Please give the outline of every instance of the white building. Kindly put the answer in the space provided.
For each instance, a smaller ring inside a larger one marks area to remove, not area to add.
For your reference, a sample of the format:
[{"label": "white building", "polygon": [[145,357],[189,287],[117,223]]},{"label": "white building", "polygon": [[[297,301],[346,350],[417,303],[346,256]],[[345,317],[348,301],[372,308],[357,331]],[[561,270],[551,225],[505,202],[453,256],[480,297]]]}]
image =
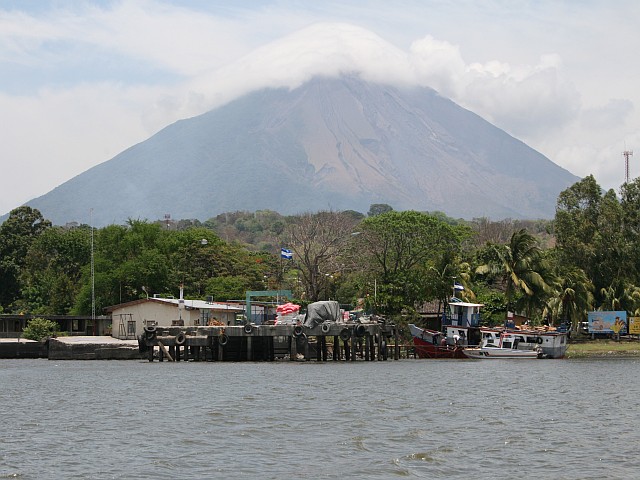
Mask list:
[{"label": "white building", "polygon": [[[112,315],[112,336],[121,339],[132,339],[143,333],[146,325],[165,326],[179,325],[188,326],[206,326],[211,320],[216,320],[226,325],[234,325],[237,315],[244,316],[244,306],[236,303],[216,303],[199,300],[184,300],[172,298],[165,298],[153,297],[129,302],[108,307],[106,311]],[[181,309],[180,302],[184,302]]]}]

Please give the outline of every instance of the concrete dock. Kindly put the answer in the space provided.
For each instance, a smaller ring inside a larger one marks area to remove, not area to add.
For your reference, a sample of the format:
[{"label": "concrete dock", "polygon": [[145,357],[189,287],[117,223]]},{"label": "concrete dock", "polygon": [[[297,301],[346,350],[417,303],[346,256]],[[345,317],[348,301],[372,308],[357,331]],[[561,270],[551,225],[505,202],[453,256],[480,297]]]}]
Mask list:
[{"label": "concrete dock", "polygon": [[48,358],[51,360],[101,360],[105,359],[124,360],[147,358],[139,352],[138,340],[121,340],[108,336],[63,336],[49,339],[48,346]]}]

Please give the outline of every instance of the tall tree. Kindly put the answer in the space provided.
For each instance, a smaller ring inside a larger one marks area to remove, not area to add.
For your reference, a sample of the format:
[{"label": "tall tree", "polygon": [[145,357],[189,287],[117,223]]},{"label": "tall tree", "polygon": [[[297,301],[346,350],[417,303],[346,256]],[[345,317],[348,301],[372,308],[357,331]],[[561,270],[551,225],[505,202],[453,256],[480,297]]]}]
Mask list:
[{"label": "tall tree", "polygon": [[558,260],[564,265],[573,265],[585,271],[589,278],[593,278],[596,250],[593,240],[598,230],[598,218],[600,214],[601,194],[601,189],[593,176],[589,175],[562,192],[558,196],[555,219],[555,232],[560,255]]},{"label": "tall tree", "polygon": [[623,196],[625,203],[621,204],[613,190],[603,193],[593,176],[588,176],[561,193],[558,199],[555,221],[555,229],[559,264],[564,268],[577,268],[582,269],[594,286],[595,304],[596,309],[604,299],[603,290],[618,282],[627,282],[635,278],[634,249],[630,249],[635,214],[630,207],[637,193],[634,185],[623,186]]},{"label": "tall tree", "polygon": [[574,330],[577,330],[580,322],[585,320],[589,311],[593,308],[594,298],[593,285],[583,270],[576,267],[568,268],[558,268],[557,276],[556,293],[550,300],[549,305],[561,322],[567,324],[571,324]]},{"label": "tall tree", "polygon": [[[361,252],[362,263],[371,265],[372,274],[378,279],[379,289],[378,302],[383,309],[389,313],[397,313],[405,306],[411,306],[427,298],[427,279],[434,275],[428,268],[433,267],[445,276],[456,272],[442,258],[453,260],[450,254],[459,250],[462,240],[471,233],[467,227],[451,225],[442,220],[430,215],[414,211],[389,212],[365,219],[361,224],[362,235],[357,237],[357,242],[362,245]],[[439,287],[433,284],[432,298],[439,295]]]},{"label": "tall tree", "polygon": [[0,227],[0,307],[7,308],[18,299],[20,292],[19,278],[21,270],[26,263],[28,250],[35,239],[51,226],[51,222],[45,219],[39,211],[28,206],[21,206],[11,211],[8,218]]},{"label": "tall tree", "polygon": [[630,182],[623,184],[621,188],[621,206],[623,218],[622,234],[625,241],[625,254],[627,261],[627,271],[629,278],[634,279],[640,278],[640,177]]},{"label": "tall tree", "polygon": [[81,285],[81,275],[84,267],[90,263],[90,229],[87,225],[74,228],[53,227],[46,230],[34,241],[29,249],[26,262],[20,276],[21,289],[20,310],[31,313],[64,315],[69,313]]},{"label": "tall tree", "polygon": [[482,265],[475,269],[477,273],[482,274],[499,272],[504,290],[508,311],[514,311],[516,306],[514,300],[517,293],[529,298],[522,301],[521,305],[541,304],[540,297],[550,290],[550,274],[543,261],[542,252],[535,237],[528,233],[524,228],[512,234],[509,244],[494,246],[497,261],[495,263]]},{"label": "tall tree", "polygon": [[293,261],[298,269],[307,300],[312,301],[320,300],[323,292],[327,292],[331,282],[331,276],[345,269],[341,258],[353,236],[355,221],[352,215],[331,211],[322,211],[314,214],[309,213],[300,216],[288,226],[283,239],[283,244],[289,247],[293,253]]}]

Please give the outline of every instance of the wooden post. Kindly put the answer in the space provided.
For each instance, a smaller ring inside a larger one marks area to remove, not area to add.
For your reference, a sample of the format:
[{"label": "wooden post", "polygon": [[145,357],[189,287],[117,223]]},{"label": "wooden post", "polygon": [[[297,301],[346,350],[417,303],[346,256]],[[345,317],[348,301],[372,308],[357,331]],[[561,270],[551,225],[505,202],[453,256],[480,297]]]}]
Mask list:
[{"label": "wooden post", "polygon": [[148,360],[149,362],[153,362],[154,352],[154,346],[152,345],[148,347]]},{"label": "wooden post", "polygon": [[297,361],[297,341],[296,337],[290,336],[289,337],[289,351],[290,351],[289,355],[290,361]]},{"label": "wooden post", "polygon": [[397,327],[394,327],[394,360],[399,360],[399,343],[398,332]]},{"label": "wooden post", "polygon": [[332,357],[333,361],[337,361],[340,357],[340,353],[339,336],[335,335],[333,337],[333,348]]},{"label": "wooden post", "polygon": [[163,343],[158,341],[158,345],[160,348],[161,354],[162,354],[167,357],[168,360],[170,361],[174,361],[174,360],[167,349],[167,348]]},{"label": "wooden post", "polygon": [[376,355],[377,345],[376,341],[375,336],[371,336],[370,343],[370,360],[373,361],[376,359]]},{"label": "wooden post", "polygon": [[269,361],[275,361],[275,350],[274,337],[270,336],[266,338],[268,338],[269,352]]},{"label": "wooden post", "polygon": [[345,360],[348,361],[350,360],[351,350],[349,342],[349,340],[345,340],[343,341],[345,353]]},{"label": "wooden post", "polygon": [[246,354],[248,362],[253,360],[252,343],[252,338],[250,337],[246,337]]},{"label": "wooden post", "polygon": [[219,361],[223,361],[224,357],[224,346],[220,345],[219,340],[217,344],[218,348],[218,359]]},{"label": "wooden post", "polygon": [[321,347],[322,337],[316,336],[316,359],[319,363],[322,359],[322,349]]},{"label": "wooden post", "polygon": [[364,357],[366,361],[370,361],[371,359],[371,346],[372,340],[371,336],[367,333],[365,339],[365,348]]}]

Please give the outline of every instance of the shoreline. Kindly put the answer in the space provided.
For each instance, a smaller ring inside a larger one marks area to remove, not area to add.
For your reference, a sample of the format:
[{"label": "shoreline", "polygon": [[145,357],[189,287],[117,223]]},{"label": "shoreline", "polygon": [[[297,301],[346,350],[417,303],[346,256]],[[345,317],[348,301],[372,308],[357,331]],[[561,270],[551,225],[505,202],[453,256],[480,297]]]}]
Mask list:
[{"label": "shoreline", "polygon": [[571,359],[580,358],[640,358],[640,341],[633,339],[628,339],[624,338],[620,341],[614,341],[609,339],[587,340],[577,342],[569,344],[565,358]]},{"label": "shoreline", "polygon": [[[41,342],[23,339],[11,338],[0,338],[0,358],[48,358],[52,360],[131,359],[139,359],[143,358],[138,349],[138,340],[121,340],[108,336],[83,336],[79,337],[61,337],[50,339],[48,348]],[[569,343],[564,359],[603,358],[627,358],[631,359],[640,358],[640,340],[623,338],[620,342],[608,339],[584,340]]]}]

